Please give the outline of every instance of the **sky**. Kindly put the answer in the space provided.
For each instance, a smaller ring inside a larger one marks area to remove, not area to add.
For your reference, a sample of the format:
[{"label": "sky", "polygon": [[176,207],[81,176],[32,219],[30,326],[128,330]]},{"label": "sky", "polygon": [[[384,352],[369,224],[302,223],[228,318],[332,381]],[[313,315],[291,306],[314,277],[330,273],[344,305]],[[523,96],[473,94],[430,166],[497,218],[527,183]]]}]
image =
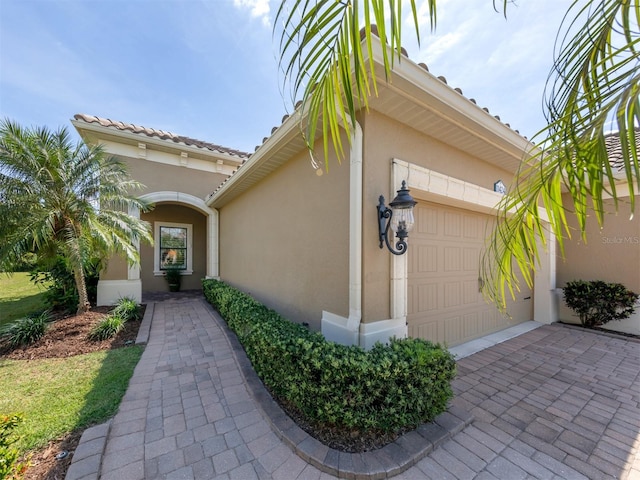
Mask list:
[{"label": "sky", "polygon": [[[279,1],[270,0],[0,0],[0,116],[27,126],[67,127],[74,132],[70,121],[77,112],[172,132],[251,153],[291,109],[290,94],[282,89],[283,77],[279,70],[277,44],[271,32]],[[544,86],[552,64],[556,34],[571,0],[517,0],[509,5],[506,20],[503,11],[495,12],[492,0],[437,0],[437,31],[431,32],[425,1],[417,0],[421,21],[421,46],[417,46],[410,23],[405,26],[405,46],[411,60],[426,63],[433,75],[446,77],[449,86],[455,87],[529,138],[545,125],[542,111]]]}]

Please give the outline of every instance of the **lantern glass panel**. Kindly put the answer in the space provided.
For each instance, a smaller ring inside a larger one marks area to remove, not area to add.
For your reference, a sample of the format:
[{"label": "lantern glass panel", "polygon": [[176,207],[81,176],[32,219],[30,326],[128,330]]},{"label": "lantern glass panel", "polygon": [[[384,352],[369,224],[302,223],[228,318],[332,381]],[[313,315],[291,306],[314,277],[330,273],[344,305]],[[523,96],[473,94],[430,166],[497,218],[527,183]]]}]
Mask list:
[{"label": "lantern glass panel", "polygon": [[394,232],[398,232],[398,229],[404,229],[404,231],[408,233],[412,230],[414,223],[413,208],[402,208],[400,209],[396,208],[392,209],[393,213],[391,219],[391,223],[390,227]]}]

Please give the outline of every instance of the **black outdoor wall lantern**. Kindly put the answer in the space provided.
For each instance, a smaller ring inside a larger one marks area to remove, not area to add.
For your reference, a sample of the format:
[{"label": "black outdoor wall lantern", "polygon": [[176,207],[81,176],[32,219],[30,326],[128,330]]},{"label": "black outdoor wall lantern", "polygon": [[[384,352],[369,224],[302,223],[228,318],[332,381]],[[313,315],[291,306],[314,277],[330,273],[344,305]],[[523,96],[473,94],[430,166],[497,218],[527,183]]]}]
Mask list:
[{"label": "black outdoor wall lantern", "polygon": [[[414,224],[413,209],[417,202],[411,196],[406,186],[406,182],[402,181],[401,189],[397,191],[397,195],[387,208],[384,197],[380,194],[379,203],[377,207],[378,215],[380,248],[382,249],[385,242],[390,252],[396,255],[401,255],[405,253],[407,249],[406,239]],[[394,249],[389,240],[388,235],[389,227],[396,233],[397,241]]]}]

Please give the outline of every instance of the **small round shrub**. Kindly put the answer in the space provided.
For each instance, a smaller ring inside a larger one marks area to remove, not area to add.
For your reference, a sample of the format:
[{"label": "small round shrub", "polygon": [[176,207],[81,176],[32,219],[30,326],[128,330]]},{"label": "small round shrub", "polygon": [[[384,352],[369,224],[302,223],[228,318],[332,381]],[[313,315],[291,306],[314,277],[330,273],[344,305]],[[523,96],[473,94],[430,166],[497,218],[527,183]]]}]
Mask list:
[{"label": "small round shrub", "polygon": [[577,280],[568,282],[563,291],[566,305],[577,313],[583,326],[588,327],[595,327],[603,325],[613,320],[622,320],[627,318],[635,312],[635,306],[640,296],[634,292],[627,289],[624,285],[617,283],[610,283],[599,280],[592,281]]},{"label": "small round shrub", "polygon": [[114,315],[109,315],[94,327],[89,334],[89,339],[95,341],[103,341],[114,337],[124,328],[125,322],[121,317]]},{"label": "small round shrub", "polygon": [[112,314],[121,318],[126,322],[129,321],[134,321],[140,319],[140,311],[138,303],[133,299],[129,297],[122,297],[117,303],[115,307],[112,312]]},{"label": "small round shrub", "polygon": [[37,314],[31,315],[18,319],[4,327],[0,333],[0,338],[6,339],[11,348],[15,348],[25,345],[32,344],[44,336],[49,325],[51,317],[49,310]]}]

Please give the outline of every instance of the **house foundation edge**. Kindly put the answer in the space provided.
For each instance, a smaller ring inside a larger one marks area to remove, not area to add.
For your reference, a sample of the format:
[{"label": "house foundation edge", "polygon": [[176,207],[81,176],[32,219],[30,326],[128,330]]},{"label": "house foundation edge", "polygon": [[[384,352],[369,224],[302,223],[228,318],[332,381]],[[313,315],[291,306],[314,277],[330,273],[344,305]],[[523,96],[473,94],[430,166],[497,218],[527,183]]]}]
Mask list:
[{"label": "house foundation edge", "polygon": [[133,280],[99,280],[97,287],[97,306],[109,306],[114,305],[122,298],[127,297],[132,299],[139,303],[142,301],[142,283],[140,279],[135,279]]}]

